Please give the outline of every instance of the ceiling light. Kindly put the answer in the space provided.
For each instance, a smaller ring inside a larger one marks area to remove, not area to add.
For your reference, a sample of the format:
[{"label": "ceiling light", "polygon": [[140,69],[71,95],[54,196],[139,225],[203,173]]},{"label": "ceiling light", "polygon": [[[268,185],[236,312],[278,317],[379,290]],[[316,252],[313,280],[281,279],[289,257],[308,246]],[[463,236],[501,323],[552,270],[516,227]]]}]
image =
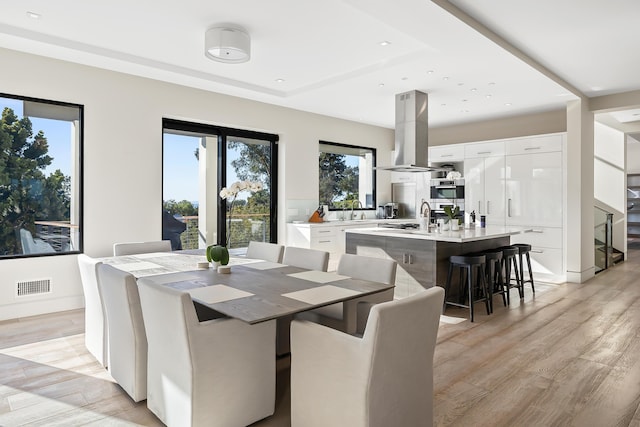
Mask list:
[{"label": "ceiling light", "polygon": [[512,106],[512,103],[506,103],[503,105],[508,106]]},{"label": "ceiling light", "polygon": [[486,98],[490,98],[493,96],[490,94],[485,95]]},{"label": "ceiling light", "polygon": [[277,83],[281,83],[285,82],[285,80],[281,78],[279,78],[275,80]]},{"label": "ceiling light", "polygon": [[472,88],[471,90],[472,92],[476,92],[477,90],[477,88]]},{"label": "ceiling light", "polygon": [[435,72],[433,70],[429,70],[428,69],[427,74],[432,74]]},{"label": "ceiling light", "polygon": [[209,58],[216,61],[228,63],[240,63],[247,62],[250,58],[250,45],[251,43],[249,34],[242,28],[237,26],[222,26],[210,28],[205,34],[205,55]]},{"label": "ceiling light", "polygon": [[391,42],[384,40],[386,41],[382,41],[378,44],[381,46],[387,46],[391,44]]},{"label": "ceiling light", "polygon": [[379,83],[378,86],[381,87],[385,86],[385,84],[383,83]]},{"label": "ceiling light", "polygon": [[449,79],[449,78],[445,76],[444,78],[443,76],[443,80],[445,80],[445,81]]},{"label": "ceiling light", "polygon": [[41,15],[37,13],[28,11],[27,10],[26,14],[29,18],[36,19],[40,19]]}]

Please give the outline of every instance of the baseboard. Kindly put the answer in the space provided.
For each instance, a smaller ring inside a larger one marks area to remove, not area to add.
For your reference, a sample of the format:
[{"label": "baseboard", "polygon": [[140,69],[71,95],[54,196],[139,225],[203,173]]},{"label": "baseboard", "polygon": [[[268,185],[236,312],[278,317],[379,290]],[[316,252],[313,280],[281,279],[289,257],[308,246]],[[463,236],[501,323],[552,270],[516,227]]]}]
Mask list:
[{"label": "baseboard", "polygon": [[595,276],[595,266],[581,272],[577,272],[567,271],[567,282],[576,283],[583,283],[589,280]]},{"label": "baseboard", "polygon": [[0,305],[0,321],[21,318],[38,315],[83,308],[84,306],[84,298],[81,294],[80,296],[73,296],[51,299],[42,299],[26,302],[22,301],[4,305]]}]

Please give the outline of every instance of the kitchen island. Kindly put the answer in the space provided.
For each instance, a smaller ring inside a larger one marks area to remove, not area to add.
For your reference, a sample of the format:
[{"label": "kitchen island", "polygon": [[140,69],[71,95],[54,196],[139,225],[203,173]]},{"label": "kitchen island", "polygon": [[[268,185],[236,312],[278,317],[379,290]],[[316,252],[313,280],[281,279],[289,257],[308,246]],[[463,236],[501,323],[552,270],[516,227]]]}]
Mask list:
[{"label": "kitchen island", "polygon": [[[395,293],[396,298],[403,298],[424,289],[436,285],[444,287],[447,277],[450,256],[477,252],[510,244],[510,236],[527,231],[520,228],[490,227],[484,228],[470,228],[457,231],[431,232],[410,229],[372,228],[346,230],[346,253],[385,258],[392,258],[398,262],[398,269]],[[457,275],[453,278],[457,282]]]}]

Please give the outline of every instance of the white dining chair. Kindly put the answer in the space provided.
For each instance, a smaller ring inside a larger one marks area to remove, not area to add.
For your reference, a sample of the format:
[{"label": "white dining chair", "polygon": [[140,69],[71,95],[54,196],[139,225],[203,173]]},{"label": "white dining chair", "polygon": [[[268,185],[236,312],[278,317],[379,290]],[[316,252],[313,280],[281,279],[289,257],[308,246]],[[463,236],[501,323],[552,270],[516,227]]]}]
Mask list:
[{"label": "white dining chair", "polygon": [[283,264],[311,270],[323,271],[327,272],[330,254],[329,252],[315,249],[287,246],[284,250],[284,255],[282,261]]},{"label": "white dining chair", "polygon": [[291,323],[291,427],[353,426],[357,427],[418,426],[433,426],[433,358],[445,290],[437,286],[403,299],[377,304],[372,307],[368,325],[362,337],[352,336],[312,322],[296,320]]},{"label": "white dining chair", "polygon": [[246,426],[273,414],[275,407],[275,320],[252,325],[230,317],[198,322],[192,299],[188,293],[156,284],[151,278],[140,278],[138,284],[148,342],[148,390],[147,407],[167,426]]},{"label": "white dining chair", "polygon": [[97,266],[98,284],[103,301],[107,320],[109,365],[108,370],[113,378],[136,403],[147,398],[147,342],[136,279],[132,274],[118,269],[108,264],[102,264]]},{"label": "white dining chair", "polygon": [[84,310],[85,326],[85,347],[96,359],[102,366],[107,367],[108,363],[108,342],[107,325],[104,312],[103,302],[98,285],[97,268],[102,262],[96,259],[80,253],[77,258],[81,282],[83,289],[85,304]]},{"label": "white dining chair", "polygon": [[138,242],[129,242],[115,243],[113,246],[113,255],[116,256],[133,255],[138,254],[160,252],[171,252],[171,242],[168,240],[162,240],[160,241]]},{"label": "white dining chair", "polygon": [[[393,289],[354,299],[341,303],[337,303],[300,313],[297,317],[301,319],[313,321],[350,334],[354,334],[363,331],[366,324],[369,310],[373,304],[393,300],[394,293]],[[395,284],[397,262],[391,259],[371,257],[351,254],[342,254],[337,267],[336,273],[358,279],[378,282],[391,285]]]},{"label": "white dining chair", "polygon": [[[313,249],[288,246],[285,248],[282,263],[287,265],[306,269],[326,272],[328,269],[328,264],[330,255],[329,252]],[[276,346],[276,355],[281,356],[288,354],[290,350],[290,334],[289,330],[291,321],[295,317],[291,315],[283,317],[277,319]]]},{"label": "white dining chair", "polygon": [[250,241],[247,249],[246,256],[248,258],[259,259],[270,262],[281,263],[284,249],[283,245],[272,243],[266,242]]}]

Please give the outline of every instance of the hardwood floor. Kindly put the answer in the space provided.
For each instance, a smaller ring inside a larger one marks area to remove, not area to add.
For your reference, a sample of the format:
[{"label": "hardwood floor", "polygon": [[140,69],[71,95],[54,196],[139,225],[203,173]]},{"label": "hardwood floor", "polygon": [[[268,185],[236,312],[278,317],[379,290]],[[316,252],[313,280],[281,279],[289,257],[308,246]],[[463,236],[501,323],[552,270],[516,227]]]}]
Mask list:
[{"label": "hardwood floor", "polygon": [[[440,426],[640,426],[640,256],[640,250],[631,250],[629,259],[583,284],[548,285],[536,282],[536,296],[527,288],[524,300],[518,302],[516,290],[512,290],[512,304],[506,309],[496,297],[494,314],[487,316],[482,306],[478,305],[476,323],[468,323],[466,310],[448,307],[440,328],[434,363],[434,401],[435,425]],[[133,425],[155,426],[162,425],[147,409],[145,402],[134,404],[84,348],[82,309],[60,313],[0,322],[0,427],[20,426]],[[255,425],[263,427],[289,425],[289,394],[287,359],[279,361],[276,415]]]}]

